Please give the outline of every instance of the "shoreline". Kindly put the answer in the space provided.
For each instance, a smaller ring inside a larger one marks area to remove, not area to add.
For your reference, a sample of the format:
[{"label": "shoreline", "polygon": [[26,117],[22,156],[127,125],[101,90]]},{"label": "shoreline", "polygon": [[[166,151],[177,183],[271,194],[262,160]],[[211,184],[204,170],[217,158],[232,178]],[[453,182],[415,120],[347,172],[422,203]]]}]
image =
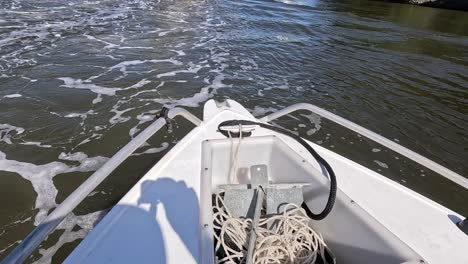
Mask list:
[{"label": "shoreline", "polygon": [[379,0],[381,1],[392,2],[396,3],[409,4],[421,6],[438,8],[455,10],[464,11],[468,11],[468,1],[464,0]]}]

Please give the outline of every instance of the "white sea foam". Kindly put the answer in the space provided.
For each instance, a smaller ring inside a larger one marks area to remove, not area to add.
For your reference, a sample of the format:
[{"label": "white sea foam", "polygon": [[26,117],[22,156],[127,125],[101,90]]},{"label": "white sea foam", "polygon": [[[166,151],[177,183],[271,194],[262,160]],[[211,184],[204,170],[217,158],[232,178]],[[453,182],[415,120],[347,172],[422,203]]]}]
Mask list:
[{"label": "white sea foam", "polygon": [[219,88],[232,87],[232,85],[227,85],[222,82],[225,78],[225,74],[219,74],[215,76],[211,84],[206,78],[204,82],[209,83],[207,86],[202,87],[199,92],[191,96],[178,99],[168,98],[143,99],[144,101],[148,100],[162,104],[170,108],[177,106],[197,107],[202,103],[214,96]]},{"label": "white sea foam", "polygon": [[169,147],[169,143],[165,142],[161,143],[160,147],[154,148],[150,148],[145,150],[145,151],[139,153],[135,153],[131,155],[133,156],[137,156],[145,154],[151,154],[158,153],[162,151],[163,151]]},{"label": "white sea foam", "polygon": [[75,113],[71,113],[66,115],[63,117],[70,118],[78,117],[82,118],[86,117],[86,114]]},{"label": "white sea foam", "polygon": [[94,129],[95,131],[99,131],[104,129],[107,127],[102,125],[100,126],[95,126]]},{"label": "white sea foam", "polygon": [[[102,138],[103,134],[97,133],[92,133],[92,135],[83,140],[75,146],[72,148],[74,149],[81,145],[85,144],[92,141],[92,140],[96,140]],[[84,132],[79,133],[83,135],[87,134]]]},{"label": "white sea foam", "polygon": [[63,153],[60,153],[58,158],[62,160],[78,161],[82,161],[86,159],[87,157],[87,155],[86,154],[82,152],[71,153],[67,153],[61,152]]},{"label": "white sea foam", "polygon": [[98,94],[96,98],[91,101],[93,102],[91,103],[96,104],[102,101],[102,94]]},{"label": "white sea foam", "polygon": [[383,168],[388,169],[389,167],[386,163],[376,160],[373,161],[379,166]]},{"label": "white sea foam", "polygon": [[317,6],[317,2],[319,1],[300,0],[274,0],[272,1],[283,3],[289,5],[309,6],[313,7]]},{"label": "white sea foam", "polygon": [[170,50],[172,51],[176,53],[177,53],[178,56],[185,56],[186,54],[184,51],[180,50]]},{"label": "white sea foam", "polygon": [[62,77],[57,79],[64,81],[64,84],[60,86],[62,87],[80,89],[86,89],[91,91],[97,94],[102,94],[111,96],[115,95],[116,91],[120,89],[116,88],[110,88],[96,85],[88,82],[88,83],[84,81],[81,79],[75,79],[68,77]]},{"label": "white sea foam", "polygon": [[97,75],[92,76],[87,79],[89,81],[103,76],[114,70],[118,70],[122,73],[123,77],[128,76],[129,72],[126,67],[150,63],[154,64],[161,63],[170,63],[174,65],[182,65],[182,62],[179,61],[171,58],[168,59],[162,59],[140,60],[136,60],[122,61],[112,66],[107,70]]},{"label": "white sea foam", "polygon": [[[0,142],[4,142],[8,144],[12,144],[11,138],[16,135],[22,134],[25,130],[23,128],[14,126],[9,124],[0,124]],[[12,132],[16,132],[16,134],[12,134]]]},{"label": "white sea foam", "polygon": [[258,69],[258,64],[251,58],[241,58],[240,61],[241,63],[240,68],[244,71],[249,71],[253,70]]},{"label": "white sea foam", "polygon": [[199,92],[192,96],[183,98],[177,100],[171,104],[167,104],[167,106],[172,107],[176,106],[198,107],[202,103],[213,97],[216,93],[218,89],[228,87],[232,87],[232,85],[227,85],[222,82],[225,78],[225,74],[218,74],[213,80],[211,84],[202,88]]},{"label": "white sea foam", "polygon": [[165,85],[165,81],[161,81],[161,83],[157,85],[154,89],[145,90],[139,91],[130,96],[130,98],[138,97],[139,95],[147,93],[152,93],[157,92],[158,88],[163,87]]},{"label": "white sea foam", "polygon": [[130,129],[129,134],[132,138],[133,138],[136,133],[140,130],[138,127],[140,125],[144,123],[149,122],[155,119],[156,117],[157,116],[153,114],[159,111],[157,110],[153,110],[145,113],[143,113],[138,115],[137,118],[139,121],[139,123],[134,127]]},{"label": "white sea foam", "polygon": [[75,148],[81,145],[85,144],[92,141],[91,140],[90,138],[87,138],[83,140],[75,146]]},{"label": "white sea foam", "polygon": [[42,142],[30,141],[24,141],[26,142],[21,142],[17,144],[25,145],[29,145],[45,148],[51,148],[52,146],[53,145],[45,144],[40,143]]},{"label": "white sea foam", "polygon": [[[183,73],[196,74],[204,67],[210,67],[210,64],[218,63],[211,72],[215,72],[219,74],[210,74],[210,81],[205,85],[199,85],[200,89],[193,92],[187,92],[187,97],[180,99],[176,99],[181,96],[176,94],[175,98],[168,97],[159,99],[159,101],[173,106],[177,105],[188,106],[198,106],[205,101],[213,96],[219,88],[230,87],[224,83],[225,75],[221,73],[228,64],[220,63],[227,60],[222,56],[229,56],[229,53],[224,53],[212,54],[212,58],[207,58],[208,61],[197,62],[198,65],[189,65],[187,70],[185,67],[173,67],[167,63],[171,63],[175,65],[183,65],[179,61],[171,59],[161,60],[133,60],[135,57],[130,56],[130,61],[121,61],[125,56],[120,53],[115,53],[109,49],[121,49],[150,48],[148,47],[130,47],[130,44],[124,43],[125,37],[118,35],[106,36],[105,33],[100,31],[98,27],[94,27],[95,24],[108,26],[108,19],[121,18],[126,14],[120,14],[112,9],[110,14],[104,14],[98,12],[92,19],[97,21],[97,23],[83,23],[86,27],[88,41],[83,38],[80,40],[90,43],[95,47],[101,48],[101,57],[108,56],[105,60],[110,61],[109,58],[115,60],[110,62],[112,66],[106,69],[90,74],[95,76],[70,75],[70,77],[59,78],[63,83],[62,87],[72,89],[76,89],[89,90],[82,93],[95,93],[93,103],[96,104],[106,99],[105,103],[112,101],[106,96],[120,96],[114,99],[123,99],[125,105],[118,103],[112,107],[111,112],[116,114],[108,121],[112,124],[124,122],[133,118],[137,111],[129,111],[133,109],[147,109],[147,106],[135,105],[139,103],[138,100],[126,101],[124,100],[133,98],[129,93],[138,94],[145,92],[161,93],[160,97],[164,97],[164,91],[155,91],[160,88],[165,89],[163,82],[154,89],[148,80],[144,79],[132,85],[125,88],[118,88],[108,82],[101,82],[101,75],[103,80],[107,81],[117,75],[123,75],[132,74],[130,80],[134,80],[135,75],[146,77],[148,75],[147,68],[151,68],[154,71],[166,68],[157,66],[153,67],[152,63],[158,63],[162,66],[171,66],[170,69],[164,71],[181,70],[176,72],[164,73],[159,77],[170,79],[174,79],[168,77],[177,75],[182,80],[168,80],[167,83],[174,82],[188,82]],[[59,161],[49,163],[41,165],[32,164],[20,161],[8,160],[6,155],[0,156],[0,170],[6,170],[6,164],[9,170],[16,171],[24,178],[29,178],[38,195],[36,204],[40,205],[40,215],[36,216],[36,221],[44,216],[52,208],[56,206],[55,199],[57,191],[53,185],[53,177],[60,174],[70,172],[74,170],[84,170],[90,166],[94,166],[87,156],[85,153],[68,153],[64,152],[59,155]],[[88,229],[88,225],[79,221],[89,222],[85,219],[94,219],[93,215],[88,216],[79,216],[68,219],[59,227],[66,230],[59,238],[55,245],[46,249],[44,248],[40,250],[41,258],[37,261],[40,263],[47,263],[58,249],[65,243],[73,241],[77,238],[82,238],[86,234],[81,230],[73,231],[76,225],[84,229]],[[74,22],[63,26],[64,32],[56,32],[53,29],[45,27],[43,36],[31,36],[28,38],[66,38],[65,32],[72,28],[78,32],[82,29],[77,27],[79,24]],[[138,125],[130,130],[129,134],[133,135],[139,131],[140,126],[145,123],[150,122],[154,119],[154,112],[149,111],[137,116],[138,121]],[[68,118],[67,122],[87,118],[90,113],[85,113],[79,110],[71,110],[72,112],[60,113],[60,116]],[[171,43],[171,48],[176,49],[170,54],[176,58],[186,55],[182,48],[189,50],[189,45],[185,43]],[[163,151],[169,147],[169,143],[165,142],[159,146],[143,148],[142,150],[147,149],[139,155],[146,154],[155,153]],[[112,127],[112,125],[104,125],[91,122],[84,127],[92,131],[96,131]],[[99,104],[99,111],[104,114],[108,112],[107,104]],[[202,44],[213,43],[217,38],[205,38]],[[81,144],[91,141],[94,135],[83,140]],[[113,34],[122,34],[122,31],[116,29]],[[166,33],[163,30],[156,33],[169,34],[170,30]],[[44,56],[48,56],[48,51],[43,51]],[[122,92],[126,89],[136,89],[130,91]],[[80,51],[76,51],[76,56],[80,55]],[[28,142],[32,145],[40,142]],[[91,36],[94,32],[98,32],[95,36]],[[186,22],[181,17],[180,22]],[[25,60],[23,63],[33,63]],[[211,22],[206,25],[207,29],[210,25]],[[18,42],[19,39],[10,42]],[[89,132],[83,130],[84,134]],[[200,78],[198,75],[193,78]],[[83,5],[88,5],[87,1]],[[128,12],[123,9],[123,13]],[[44,14],[45,19],[48,14]],[[148,65],[138,65],[146,63]],[[112,74],[107,74],[112,70]],[[94,225],[89,225],[89,229]],[[127,109],[129,106],[134,108]],[[15,131],[10,132],[14,135]],[[94,5],[96,3],[88,2]],[[77,3],[73,4],[78,7]],[[49,46],[53,47],[54,43]],[[141,30],[145,30],[142,26]],[[151,59],[153,55],[149,55]],[[73,16],[69,19],[74,19]],[[48,45],[48,42],[43,42]]]},{"label": "white sea foam", "polygon": [[[15,68],[19,66],[28,66],[37,64],[36,60],[28,55],[22,58],[22,55],[45,44],[53,47],[57,45],[53,41],[63,37],[63,32],[69,31],[70,29],[79,30],[87,26],[102,26],[114,19],[127,16],[130,10],[125,7],[119,7],[113,8],[111,13],[104,11],[98,11],[94,16],[84,15],[80,15],[80,11],[76,14],[72,16],[68,16],[57,21],[53,21],[57,18],[54,13],[61,13],[58,8],[52,7],[46,12],[42,11],[42,7],[38,9],[25,11],[18,11],[10,9],[4,9],[0,10],[3,13],[10,13],[18,17],[18,19],[9,19],[9,22],[15,23],[9,30],[1,34],[0,41],[0,47],[8,46],[7,53],[2,55],[2,59],[5,63],[5,68]],[[62,11],[64,6],[59,7]],[[29,19],[23,20],[24,16]],[[43,22],[36,23],[38,20]],[[49,41],[53,43],[48,44]]]},{"label": "white sea foam", "polygon": [[[143,79],[132,85],[124,88],[114,88],[99,86],[91,83],[90,79],[86,80],[78,79],[74,79],[70,77],[61,77],[57,78],[65,83],[60,86],[73,89],[84,89],[88,90],[97,94],[97,97],[91,103],[96,104],[102,101],[102,95],[112,96],[116,95],[116,92],[125,90],[134,89],[138,89],[151,82],[147,79]],[[74,117],[72,116],[65,116],[68,117]]]},{"label": "white sea foam", "polygon": [[64,244],[72,242],[78,239],[83,239],[97,224],[105,215],[107,212],[107,210],[103,210],[83,215],[75,215],[72,213],[68,215],[58,227],[57,229],[64,230],[55,244],[50,247],[46,249],[42,248],[39,249],[39,253],[41,254],[41,258],[34,262],[36,264],[47,264],[51,263],[51,259],[55,254]]},{"label": "white sea foam", "polygon": [[268,113],[277,111],[278,110],[277,108],[269,107],[266,108],[258,106],[255,106],[253,110],[252,111],[252,115],[254,115],[256,117],[263,116]]},{"label": "white sea foam", "polygon": [[84,113],[70,113],[64,116],[66,118],[80,118],[81,120],[80,125],[83,126],[85,121],[88,117],[88,115],[94,115],[98,114],[91,109]]},{"label": "white sea foam", "polygon": [[91,36],[87,34],[83,34],[83,36],[90,40],[92,40],[105,44],[104,48],[107,49],[154,49],[153,47],[135,46],[123,46],[119,44],[115,44],[110,42],[99,39],[93,36]]},{"label": "white sea foam", "polygon": [[152,82],[146,79],[143,79],[141,80],[137,83],[128,87],[127,89],[135,89],[140,88],[149,83],[150,83]]},{"label": "white sea foam", "polygon": [[301,116],[305,117],[311,122],[309,123],[315,127],[311,129],[310,129],[305,133],[310,136],[311,135],[315,133],[321,129],[321,120],[320,116],[310,113],[312,114],[301,114]]},{"label": "white sea foam", "polygon": [[122,123],[126,122],[132,118],[128,116],[124,117],[122,115],[127,112],[132,110],[136,108],[128,108],[123,110],[119,110],[118,108],[119,106],[117,103],[110,111],[115,113],[115,115],[108,121],[112,124]]},{"label": "white sea foam", "polygon": [[189,68],[185,70],[177,70],[164,73],[158,74],[155,76],[158,78],[171,76],[175,76],[176,74],[183,73],[191,73],[195,74],[196,73],[205,66],[199,65],[195,65],[191,64],[191,66],[189,63]]},{"label": "white sea foam", "polygon": [[79,165],[73,166],[68,165],[62,162],[56,161],[41,165],[7,159],[6,154],[0,150],[0,170],[16,173],[25,179],[30,181],[37,195],[35,206],[39,211],[35,217],[35,225],[39,224],[46,216],[49,210],[57,206],[55,200],[58,192],[53,183],[53,177],[60,174],[74,172],[88,172],[93,171],[100,167],[108,158],[100,156],[90,158],[85,154],[81,152],[75,153],[64,153],[60,154],[59,159],[76,161],[80,163]]},{"label": "white sea foam", "polygon": [[163,31],[158,33],[158,36],[162,37],[163,36],[164,36],[172,32],[172,30],[166,30],[168,31]]},{"label": "white sea foam", "polygon": [[5,98],[15,98],[22,97],[22,95],[17,93],[15,94],[11,94],[3,96]]},{"label": "white sea foam", "polygon": [[30,81],[31,82],[35,82],[38,80],[36,79],[32,79],[28,77],[25,76],[21,76],[22,79],[25,79]]},{"label": "white sea foam", "polygon": [[126,73],[127,71],[127,67],[129,66],[133,66],[148,63],[160,63],[165,62],[170,63],[176,65],[181,65],[183,64],[179,61],[174,59],[161,59],[159,60],[153,59],[151,60],[138,60],[124,61],[117,64],[111,67],[110,66],[110,70],[119,69],[122,73]]}]

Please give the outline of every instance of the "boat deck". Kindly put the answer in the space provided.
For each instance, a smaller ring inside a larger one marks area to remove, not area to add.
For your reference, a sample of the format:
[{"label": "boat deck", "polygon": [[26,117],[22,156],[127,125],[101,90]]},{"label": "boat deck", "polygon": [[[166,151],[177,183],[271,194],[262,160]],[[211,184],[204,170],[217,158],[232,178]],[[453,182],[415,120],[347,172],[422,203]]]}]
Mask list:
[{"label": "boat deck", "polygon": [[[204,263],[201,246],[201,231],[199,209],[202,140],[224,138],[220,133],[216,132],[219,122],[231,119],[253,119],[255,118],[236,102],[229,100],[230,110],[222,111],[210,100],[205,107],[204,121],[201,126],[195,128],[161,159],[118,203],[72,253],[64,263]],[[465,253],[468,243],[468,236],[459,230],[449,217],[463,218],[456,213],[388,179],[383,176],[315,144],[310,143],[314,148],[333,168],[336,174],[339,188],[389,230],[430,263],[468,263],[468,257]],[[315,166],[319,166],[298,143],[289,138],[271,131],[259,128],[252,132],[254,136],[269,135],[273,134],[281,138],[292,148],[296,150]]]}]

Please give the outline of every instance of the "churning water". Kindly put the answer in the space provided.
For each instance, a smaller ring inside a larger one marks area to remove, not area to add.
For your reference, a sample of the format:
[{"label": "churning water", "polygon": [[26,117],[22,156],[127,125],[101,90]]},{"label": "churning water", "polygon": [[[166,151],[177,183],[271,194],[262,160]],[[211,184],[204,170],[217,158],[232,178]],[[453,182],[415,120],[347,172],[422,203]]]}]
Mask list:
[{"label": "churning water", "polygon": [[[56,206],[95,170],[153,120],[163,105],[185,107],[201,117],[203,103],[210,98],[238,100],[258,117],[297,102],[309,102],[325,108],[394,140],[462,174],[467,175],[468,111],[468,23],[466,13],[371,1],[295,0],[182,1],[118,0],[56,0],[40,1],[0,1],[0,199],[0,259],[4,256]],[[468,214],[466,191],[398,155],[314,115],[299,113],[275,122],[306,138],[344,155],[463,214]],[[188,122],[178,120],[173,131],[156,135],[91,194],[28,261],[39,263],[60,262],[79,242],[107,210],[169,149],[192,127]]]}]

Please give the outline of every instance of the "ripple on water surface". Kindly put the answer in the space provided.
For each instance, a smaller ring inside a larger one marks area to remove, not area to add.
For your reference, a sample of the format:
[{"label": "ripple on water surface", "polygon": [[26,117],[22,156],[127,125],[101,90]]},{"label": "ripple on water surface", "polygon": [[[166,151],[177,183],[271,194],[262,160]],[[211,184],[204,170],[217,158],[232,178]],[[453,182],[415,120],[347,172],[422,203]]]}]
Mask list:
[{"label": "ripple on water surface", "polygon": [[[205,100],[232,98],[242,103],[257,116],[263,116],[294,103],[309,102],[325,108],[395,140],[466,175],[467,115],[468,60],[467,21],[461,12],[377,2],[318,0],[162,1],[30,1],[0,1],[0,178],[2,189],[16,188],[14,199],[9,191],[0,193],[0,197],[14,201],[0,213],[0,259],[13,247],[82,181],[153,120],[162,106],[183,106],[200,116]],[[363,164],[466,215],[466,192],[413,164],[400,156],[311,114],[300,113],[277,121],[276,124]],[[30,260],[37,263],[60,262],[120,197],[172,146],[192,127],[187,122],[177,121],[172,132],[155,135],[78,207]]]}]

